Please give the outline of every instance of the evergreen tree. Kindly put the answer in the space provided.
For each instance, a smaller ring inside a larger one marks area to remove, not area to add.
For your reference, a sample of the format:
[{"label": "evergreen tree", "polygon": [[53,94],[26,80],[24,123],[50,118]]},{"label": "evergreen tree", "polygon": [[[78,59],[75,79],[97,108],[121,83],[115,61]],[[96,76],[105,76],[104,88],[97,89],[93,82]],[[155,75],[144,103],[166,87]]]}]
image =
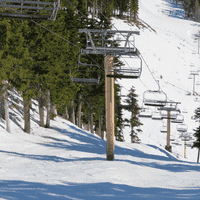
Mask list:
[{"label": "evergreen tree", "polygon": [[131,112],[131,119],[125,119],[126,121],[130,123],[131,127],[131,142],[137,142],[139,139],[137,135],[138,132],[141,132],[141,130],[140,128],[136,128],[138,127],[142,125],[143,125],[140,121],[138,117],[138,116],[140,109],[139,105],[138,105],[136,97],[139,95],[135,94],[135,90],[134,86],[132,86],[128,93],[127,98],[124,102],[131,106],[125,109]]},{"label": "evergreen tree", "polygon": [[[197,163],[198,161],[199,163],[199,158],[200,144],[200,126],[198,127],[196,128],[198,129],[194,129],[195,133],[194,131],[194,135],[196,138],[196,140],[193,144],[192,148],[197,147],[198,149]],[[195,110],[195,114],[194,118],[196,119],[200,119],[200,108],[198,108]]]}]

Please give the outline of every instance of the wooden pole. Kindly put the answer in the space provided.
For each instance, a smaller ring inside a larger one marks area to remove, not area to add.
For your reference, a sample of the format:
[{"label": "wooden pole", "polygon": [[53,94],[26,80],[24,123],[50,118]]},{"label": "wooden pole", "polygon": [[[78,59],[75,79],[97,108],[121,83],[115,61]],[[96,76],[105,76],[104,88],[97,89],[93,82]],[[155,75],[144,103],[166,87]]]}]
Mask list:
[{"label": "wooden pole", "polygon": [[114,160],[114,78],[108,77],[106,75],[109,74],[113,74],[113,56],[111,55],[107,55],[106,54],[104,64],[105,62],[105,97],[106,113],[106,135],[107,143],[106,148],[107,160]]},{"label": "wooden pole", "polygon": [[186,158],[186,138],[185,136],[185,140],[184,151],[184,158]]},{"label": "wooden pole", "polygon": [[168,112],[167,115],[168,116],[167,119],[167,146],[164,148],[167,150],[170,152],[171,152],[170,139],[170,111],[166,111]]}]

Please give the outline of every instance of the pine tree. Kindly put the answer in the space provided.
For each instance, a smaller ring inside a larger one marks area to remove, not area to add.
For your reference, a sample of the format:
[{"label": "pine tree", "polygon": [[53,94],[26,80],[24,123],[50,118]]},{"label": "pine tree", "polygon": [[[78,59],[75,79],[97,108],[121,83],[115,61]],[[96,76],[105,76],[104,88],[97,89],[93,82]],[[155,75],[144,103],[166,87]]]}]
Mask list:
[{"label": "pine tree", "polygon": [[128,93],[127,98],[124,102],[131,106],[130,107],[125,109],[131,112],[131,119],[125,119],[126,121],[130,123],[131,127],[131,143],[139,141],[139,139],[137,135],[138,132],[141,132],[141,129],[136,127],[138,127],[142,125],[142,124],[139,119],[138,116],[140,110],[140,106],[139,108],[136,97],[139,95],[135,94],[135,90],[134,86],[132,86]]},{"label": "pine tree", "polygon": [[[196,138],[196,140],[193,144],[192,148],[197,147],[198,149],[197,163],[198,161],[199,163],[199,158],[200,144],[200,126],[198,127],[196,127],[198,128],[193,130],[195,131],[194,135]],[[200,108],[198,108],[195,110],[195,114],[194,118],[196,119],[200,119]]]}]

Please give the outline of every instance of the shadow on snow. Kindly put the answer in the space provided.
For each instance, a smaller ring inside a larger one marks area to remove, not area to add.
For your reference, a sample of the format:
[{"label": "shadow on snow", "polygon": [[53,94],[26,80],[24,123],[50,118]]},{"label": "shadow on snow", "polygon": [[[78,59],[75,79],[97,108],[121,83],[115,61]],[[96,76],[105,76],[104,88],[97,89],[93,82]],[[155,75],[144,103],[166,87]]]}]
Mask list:
[{"label": "shadow on snow", "polygon": [[200,194],[200,189],[189,189],[179,190],[156,188],[142,188],[125,185],[119,184],[115,184],[107,182],[87,184],[88,183],[72,183],[64,182],[60,184],[53,185],[51,184],[38,183],[32,182],[20,181],[0,180],[0,198],[11,199],[18,199],[22,200],[27,199],[49,199],[47,200],[56,199],[71,199],[75,200],[104,199],[132,199],[156,199],[160,199],[164,200],[171,199],[198,199]]}]

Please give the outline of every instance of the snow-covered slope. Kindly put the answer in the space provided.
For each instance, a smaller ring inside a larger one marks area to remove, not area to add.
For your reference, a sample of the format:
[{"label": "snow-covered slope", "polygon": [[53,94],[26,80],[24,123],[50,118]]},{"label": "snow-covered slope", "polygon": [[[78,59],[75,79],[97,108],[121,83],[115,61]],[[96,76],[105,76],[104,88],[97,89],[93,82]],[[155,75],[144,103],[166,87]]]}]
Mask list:
[{"label": "snow-covered slope", "polygon": [[[31,134],[23,133],[23,108],[22,99],[14,90],[10,95],[9,100],[19,107],[10,109],[11,125],[11,133],[5,132],[5,120],[0,120],[0,199],[82,199],[152,199],[199,199],[200,189],[200,171],[199,164],[195,163],[198,150],[187,148],[187,158],[184,162],[183,153],[184,149],[183,144],[179,146],[172,145],[172,154],[165,150],[166,140],[166,135],[159,132],[162,122],[141,118],[143,133],[139,135],[141,144],[130,144],[129,129],[125,129],[125,137],[126,141],[122,143],[115,141],[115,161],[106,161],[106,141],[97,136],[79,128],[70,122],[58,117],[51,121],[51,127],[47,129],[39,127],[38,103],[34,100],[31,115]],[[150,29],[140,29],[141,34],[136,37],[136,44],[146,62],[156,78],[160,81],[160,87],[167,93],[169,100],[181,101],[180,110],[187,109],[188,113],[184,113],[185,121],[191,132],[198,124],[191,120],[194,110],[200,103],[194,101],[194,96],[185,96],[184,90],[192,91],[192,82],[187,79],[192,61],[198,69],[199,59],[198,54],[192,54],[193,51],[197,51],[197,44],[193,44],[192,34],[197,33],[200,24],[180,19],[180,14],[176,19],[168,16],[169,11],[182,13],[181,9],[166,1],[158,0],[140,0],[139,18],[149,25]],[[143,92],[148,89],[157,89],[157,85],[143,62],[143,72],[140,80],[124,80],[118,81],[128,89],[134,85],[139,96],[140,105],[142,104]],[[137,30],[137,27],[132,27],[120,20],[112,20],[118,29],[131,30]],[[172,123],[172,132],[177,139],[178,137],[176,126]],[[127,90],[123,88],[122,94],[126,94]],[[126,117],[129,113],[124,113]]]},{"label": "snow-covered slope", "polygon": [[174,155],[167,152],[164,148],[151,144],[133,144],[126,142],[119,142],[115,141],[115,161],[106,161],[106,141],[97,136],[79,128],[68,121],[58,117],[51,121],[51,127],[47,129],[38,126],[38,110],[37,101],[34,101],[33,106],[34,112],[31,113],[31,122],[32,130],[30,135],[22,131],[23,125],[23,116],[21,115],[22,103],[22,98],[15,93],[10,91],[10,98],[15,97],[13,101],[19,106],[18,109],[14,108],[10,109],[10,113],[12,117],[11,124],[11,133],[5,132],[5,120],[0,121],[0,133],[1,137],[0,144],[0,199],[67,199],[126,199],[172,199],[189,197],[191,199],[197,199],[200,192],[199,186],[200,182],[200,175],[199,164],[186,162],[178,160]]},{"label": "snow-covered slope", "polygon": [[[184,10],[169,1],[159,0],[139,0],[139,20],[144,22],[148,29],[140,29],[129,24],[125,23],[121,20],[114,19],[113,22],[116,28],[122,30],[140,30],[140,35],[135,35],[136,41],[136,45],[145,61],[143,64],[142,74],[140,78],[134,80],[124,79],[117,81],[123,86],[122,90],[122,94],[127,94],[131,86],[135,86],[140,106],[142,106],[143,94],[146,90],[157,90],[158,88],[157,84],[153,77],[159,81],[161,89],[167,94],[168,100],[171,100],[182,103],[177,107],[182,111],[187,110],[187,113],[182,113],[184,116],[184,122],[188,127],[188,132],[193,133],[193,130],[200,124],[190,118],[194,115],[194,111],[199,105],[199,96],[186,96],[187,91],[193,93],[193,81],[188,78],[190,71],[198,71],[200,66],[197,41],[194,35],[199,33],[200,28],[200,24],[195,22],[183,19]],[[141,118],[142,123],[145,124],[140,128],[144,131],[139,136],[142,142],[149,144],[160,144],[163,148],[166,144],[166,133],[160,133],[160,128],[163,124],[163,122],[155,120]],[[172,144],[172,151],[181,158],[184,156],[184,150],[183,141],[178,142],[183,144],[179,146]],[[187,148],[187,159],[191,161],[196,161],[197,149]],[[180,134],[176,131],[176,124],[171,124],[171,132],[178,140]],[[129,130],[127,127],[124,132],[125,134],[125,140],[130,142]],[[196,85],[195,92],[200,93],[200,89],[199,85]],[[124,117],[130,116],[130,114],[124,111]],[[196,76],[196,82],[199,82],[199,76]],[[167,120],[163,120],[165,125]],[[154,107],[150,109],[154,111]],[[148,71],[151,70],[152,74]],[[195,67],[191,67],[192,64]]]}]

